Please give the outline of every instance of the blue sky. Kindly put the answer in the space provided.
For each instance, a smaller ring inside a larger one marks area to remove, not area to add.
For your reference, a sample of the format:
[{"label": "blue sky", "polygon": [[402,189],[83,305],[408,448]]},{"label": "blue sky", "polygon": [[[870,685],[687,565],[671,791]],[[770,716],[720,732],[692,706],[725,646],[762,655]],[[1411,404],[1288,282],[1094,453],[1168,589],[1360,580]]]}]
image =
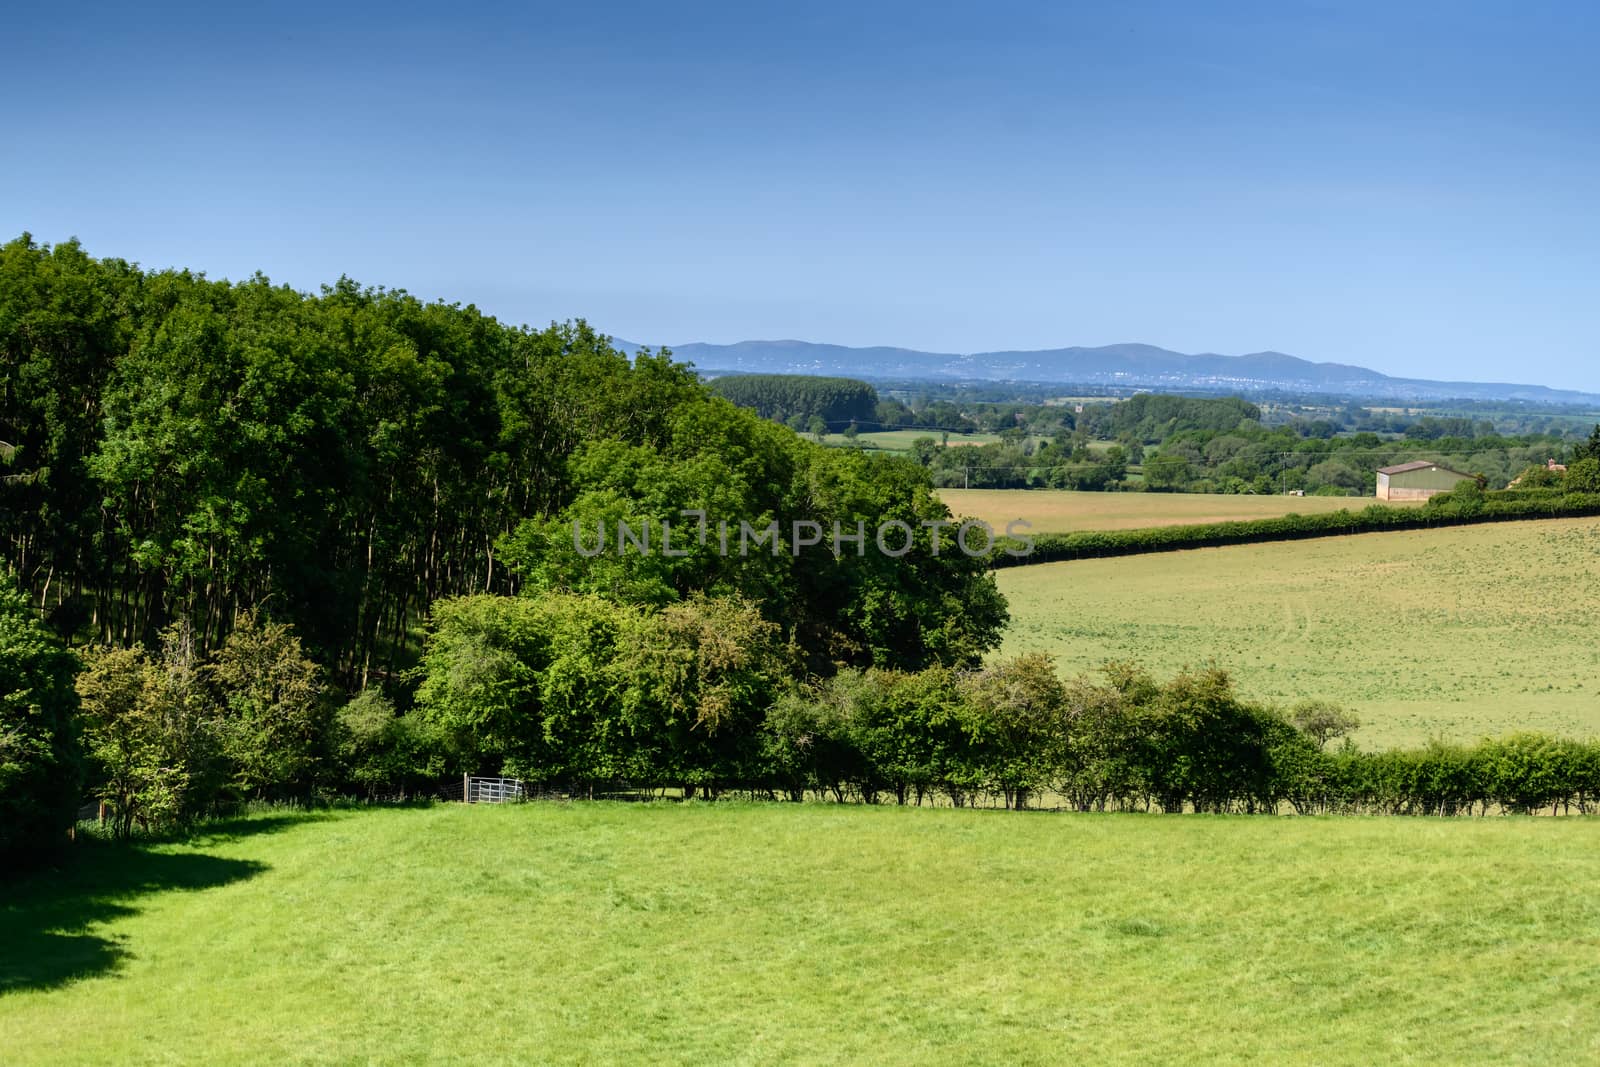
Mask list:
[{"label": "blue sky", "polygon": [[0,165],[0,232],[53,242],[77,235],[92,253],[240,278],[257,271],[306,289],[341,275],[479,306],[515,323],[584,317],[610,333],[644,343],[783,338],[963,351],[1142,341],[1188,351],[1278,350],[1408,375],[1600,388],[1600,18],[1591,4],[1282,3],[839,4],[383,5],[35,5],[8,14],[0,99],[10,146]]}]

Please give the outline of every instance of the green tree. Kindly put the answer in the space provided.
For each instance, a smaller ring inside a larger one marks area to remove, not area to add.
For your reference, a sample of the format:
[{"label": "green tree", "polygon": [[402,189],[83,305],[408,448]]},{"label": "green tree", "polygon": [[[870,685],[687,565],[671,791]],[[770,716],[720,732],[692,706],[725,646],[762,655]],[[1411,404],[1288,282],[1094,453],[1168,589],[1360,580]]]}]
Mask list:
[{"label": "green tree", "polygon": [[81,703],[84,738],[96,794],[107,807],[114,836],[127,840],[136,824],[146,829],[178,821],[185,810],[191,774],[182,757],[180,738],[173,730],[174,722],[162,700],[162,672],[143,650],[100,648],[86,653],[85,666],[75,682]]},{"label": "green tree", "polygon": [[1575,462],[1585,459],[1591,459],[1600,460],[1600,424],[1596,424],[1585,441],[1573,447],[1571,459]]},{"label": "green tree", "polygon": [[225,709],[221,722],[223,752],[229,760],[235,784],[246,795],[261,795],[271,789],[308,784],[326,727],[323,684],[319,667],[305,654],[298,639],[287,624],[266,621],[249,612],[238,620],[209,670],[221,693]]},{"label": "green tree", "polygon": [[690,787],[714,791],[721,785],[746,782],[759,778],[759,724],[791,673],[778,627],[762,618],[755,605],[744,601],[697,596],[659,611],[632,615],[608,670],[620,695],[620,713],[635,738],[644,739],[648,763],[658,777]]},{"label": "green tree", "polygon": [[1563,478],[1563,487],[1569,492],[1600,493],[1600,459],[1587,456],[1570,464]]},{"label": "green tree", "polygon": [[79,801],[82,770],[73,720],[78,704],[72,680],[78,663],[39,622],[31,606],[8,575],[0,575],[0,868],[14,868],[39,859],[64,840]]},{"label": "green tree", "polygon": [[1360,718],[1338,705],[1327,701],[1307,700],[1296,704],[1290,711],[1289,720],[1321,750],[1325,749],[1329,741],[1345,737],[1360,727]]},{"label": "green tree", "polygon": [[1474,515],[1482,512],[1487,498],[1481,484],[1474,478],[1461,481],[1449,492],[1429,499],[1428,505],[1438,508],[1447,508],[1460,515]]},{"label": "green tree", "polygon": [[1100,463],[1103,474],[1103,484],[1108,487],[1118,484],[1126,477],[1129,460],[1126,452],[1121,446],[1113,445],[1105,451],[1101,458]]},{"label": "green tree", "polygon": [[1561,472],[1551,470],[1544,464],[1535,464],[1525,468],[1517,477],[1517,487],[1524,489],[1547,488],[1559,488],[1563,482],[1563,476]]},{"label": "green tree", "polygon": [[1365,484],[1365,475],[1344,461],[1329,459],[1313,465],[1306,473],[1306,486],[1312,489],[1332,488],[1348,491],[1361,490]]},{"label": "green tree", "polygon": [[1164,452],[1146,460],[1143,467],[1145,484],[1149,489],[1157,491],[1179,491],[1189,482],[1191,474],[1189,461],[1184,457]]}]

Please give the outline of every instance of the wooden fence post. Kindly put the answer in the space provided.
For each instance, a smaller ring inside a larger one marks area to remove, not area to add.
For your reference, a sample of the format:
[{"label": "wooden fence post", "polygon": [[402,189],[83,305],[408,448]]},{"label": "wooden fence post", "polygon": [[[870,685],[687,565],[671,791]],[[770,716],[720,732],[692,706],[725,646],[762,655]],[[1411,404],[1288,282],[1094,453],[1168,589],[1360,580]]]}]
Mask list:
[{"label": "wooden fence post", "polygon": [[464,772],[463,777],[463,803],[471,803],[470,790],[470,776]]}]

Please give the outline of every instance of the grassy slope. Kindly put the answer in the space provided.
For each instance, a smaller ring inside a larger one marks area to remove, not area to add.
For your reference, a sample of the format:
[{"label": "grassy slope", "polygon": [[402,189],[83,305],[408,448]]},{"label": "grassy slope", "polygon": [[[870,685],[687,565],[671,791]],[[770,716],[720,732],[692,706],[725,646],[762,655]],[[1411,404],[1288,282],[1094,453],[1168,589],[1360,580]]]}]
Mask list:
[{"label": "grassy slope", "polygon": [[[1600,820],[1413,820],[1095,816],[784,806],[629,806],[594,804],[350,812],[131,854],[92,853],[74,875],[6,890],[0,953],[25,945],[29,955],[7,959],[0,980],[33,982],[0,994],[6,1063],[385,1061],[1192,1063],[1590,1063],[1600,1056],[1600,1019],[1592,1009],[1600,920]],[[39,945],[53,935],[84,976],[64,985]],[[93,925],[52,935],[43,927],[88,918]]]},{"label": "grassy slope", "polygon": [[1576,737],[1600,733],[1600,648],[1595,643],[1593,605],[1600,600],[1600,520],[1585,518],[1389,533],[1022,567],[998,572],[1013,613],[1004,651],[1050,650],[1068,671],[1092,669],[1110,659],[1134,659],[1164,673],[1211,658],[1234,671],[1245,693],[1281,703],[1312,696],[1348,702],[1370,723],[1357,737],[1366,746],[1422,742],[1436,733],[1463,740],[1520,729],[1541,729]]},{"label": "grassy slope", "polygon": [[955,515],[979,518],[1001,531],[1007,522],[1020,518],[1033,524],[1030,533],[1062,533],[1083,530],[1116,530],[1274,517],[1291,513],[1310,514],[1362,508],[1374,502],[1369,498],[1264,496],[1212,494],[1131,493],[1080,492],[1065,490],[976,490],[944,489],[938,494]]}]

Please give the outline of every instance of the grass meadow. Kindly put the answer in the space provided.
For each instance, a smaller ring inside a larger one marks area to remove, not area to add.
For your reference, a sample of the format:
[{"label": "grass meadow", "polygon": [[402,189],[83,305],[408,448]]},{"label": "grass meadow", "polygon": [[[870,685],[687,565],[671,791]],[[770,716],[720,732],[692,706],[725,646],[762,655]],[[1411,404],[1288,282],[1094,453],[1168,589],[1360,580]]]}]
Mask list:
[{"label": "grass meadow", "polygon": [[954,515],[980,519],[1000,531],[1012,520],[1022,519],[1031,523],[1034,534],[1097,530],[1118,530],[1275,517],[1292,513],[1311,514],[1361,508],[1374,502],[1367,498],[1271,495],[1193,494],[1048,490],[941,489],[938,494]]},{"label": "grass meadow", "polygon": [[[842,433],[826,434],[821,439],[822,443],[833,446],[866,448],[900,452],[909,451],[914,441],[921,438],[930,438],[937,442],[944,440],[946,436],[942,431],[922,429],[900,429],[896,430],[861,432],[853,439]],[[997,434],[987,433],[953,433],[948,434],[948,445],[967,446],[989,444],[1001,440]]]},{"label": "grass meadow", "polygon": [[1583,518],[1393,532],[1025,566],[997,572],[1013,615],[1003,652],[1048,651],[1070,672],[1094,669],[1111,659],[1136,660],[1163,674],[1212,659],[1231,670],[1247,696],[1282,704],[1314,696],[1351,705],[1366,722],[1356,739],[1365,747],[1422,743],[1434,735],[1462,741],[1526,728],[1582,738],[1600,733],[1600,646],[1595,639],[1594,605],[1600,602],[1600,520]]},{"label": "grass meadow", "polygon": [[496,807],[457,805],[252,817],[184,842],[123,849],[84,844],[65,870],[3,887],[0,906],[0,1057],[8,1064],[88,1063],[497,1062],[1500,1064],[1593,1063],[1600,1055],[1600,1019],[1591,1002],[1600,964],[1600,820],[1502,818],[1479,820],[1081,815],[815,805],[545,803]]}]

